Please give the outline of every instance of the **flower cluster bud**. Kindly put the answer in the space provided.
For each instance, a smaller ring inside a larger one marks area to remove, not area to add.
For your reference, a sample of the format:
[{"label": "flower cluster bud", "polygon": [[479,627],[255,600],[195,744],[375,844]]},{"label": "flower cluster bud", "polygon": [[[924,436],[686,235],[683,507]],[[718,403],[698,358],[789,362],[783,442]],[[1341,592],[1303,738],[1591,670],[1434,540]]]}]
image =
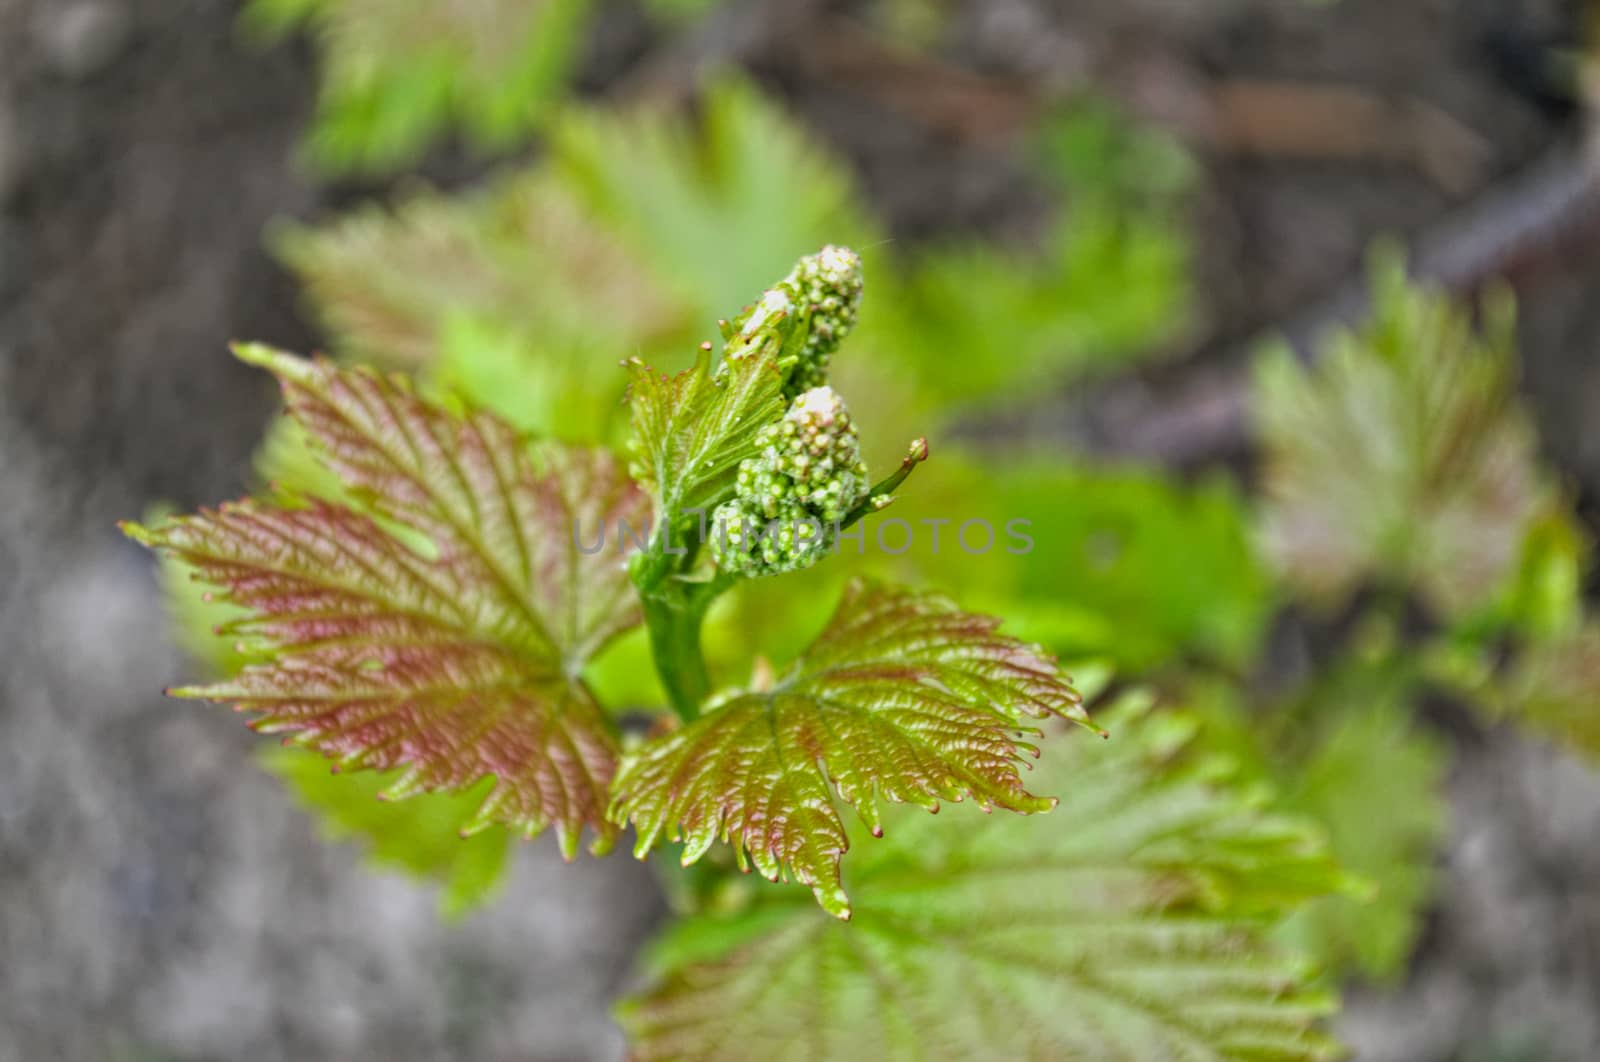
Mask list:
[{"label": "flower cluster bud", "polygon": [[828,550],[838,525],[868,492],[867,470],[861,458],[856,428],[840,397],[829,387],[816,387],[798,396],[782,418],[762,430],[757,455],[740,463],[734,497],[714,512],[709,536],[714,557],[725,570],[753,576],[798,570],[810,566]]},{"label": "flower cluster bud", "polygon": [[721,322],[723,336],[731,352],[767,342],[775,343],[780,353],[778,363],[784,374],[784,395],[789,398],[826,384],[827,363],[855,325],[863,290],[862,264],[859,255],[847,248],[831,245],[801,259],[789,274],[768,290],[732,322]]},{"label": "flower cluster bud", "polygon": [[791,391],[795,393],[824,386],[828,361],[855,325],[863,290],[863,272],[860,257],[848,248],[828,244],[817,253],[802,258],[783,283],[798,306],[809,315],[809,330],[791,381]]}]

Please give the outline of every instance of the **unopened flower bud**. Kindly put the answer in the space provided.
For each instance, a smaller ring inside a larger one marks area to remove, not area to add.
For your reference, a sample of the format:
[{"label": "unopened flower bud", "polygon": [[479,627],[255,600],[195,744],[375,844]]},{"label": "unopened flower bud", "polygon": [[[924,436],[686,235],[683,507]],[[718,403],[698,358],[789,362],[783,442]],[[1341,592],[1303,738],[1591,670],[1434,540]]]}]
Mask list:
[{"label": "unopened flower bud", "polygon": [[736,479],[736,497],[718,508],[712,517],[711,542],[713,553],[723,568],[755,576],[810,567],[830,546],[836,526],[867,493],[868,486],[855,426],[842,401],[831,388],[819,387],[798,395],[783,418],[762,430],[758,455],[741,463]]},{"label": "unopened flower bud", "polygon": [[798,392],[822,386],[825,382],[828,361],[855,325],[863,290],[863,276],[861,258],[849,248],[829,245],[817,253],[801,259],[784,283],[797,306],[809,316],[809,331],[791,380],[791,391]]},{"label": "unopened flower bud", "polygon": [[855,324],[863,289],[862,265],[859,256],[847,248],[830,245],[800,260],[789,274],[765,292],[735,320],[718,322],[731,357],[772,342],[781,353],[778,363],[784,374],[784,395],[789,398],[825,384],[828,361]]}]

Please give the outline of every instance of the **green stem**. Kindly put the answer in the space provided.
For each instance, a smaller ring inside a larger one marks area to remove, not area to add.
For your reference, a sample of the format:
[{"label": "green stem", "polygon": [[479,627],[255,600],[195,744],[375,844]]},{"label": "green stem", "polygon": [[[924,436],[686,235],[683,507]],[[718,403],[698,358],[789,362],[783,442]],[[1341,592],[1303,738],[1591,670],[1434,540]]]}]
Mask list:
[{"label": "green stem", "polygon": [[651,640],[652,654],[659,678],[677,715],[685,722],[695,719],[710,692],[710,681],[701,645],[701,632],[704,610],[693,607],[685,594],[650,594],[643,598],[644,613]]},{"label": "green stem", "polygon": [[840,529],[848,528],[866,516],[883,508],[892,500],[892,493],[909,476],[916,466],[928,458],[929,450],[926,438],[919,438],[911,442],[907,455],[895,471],[874,485],[855,507],[850,510],[839,524]]},{"label": "green stem", "polygon": [[701,644],[701,633],[706,612],[714,599],[731,585],[734,579],[720,574],[708,581],[689,581],[680,574],[693,564],[701,543],[698,531],[686,533],[687,546],[680,552],[668,552],[669,538],[661,538],[634,559],[633,578],[640,595],[657,673],[675,713],[685,722],[696,719],[712,688]]}]

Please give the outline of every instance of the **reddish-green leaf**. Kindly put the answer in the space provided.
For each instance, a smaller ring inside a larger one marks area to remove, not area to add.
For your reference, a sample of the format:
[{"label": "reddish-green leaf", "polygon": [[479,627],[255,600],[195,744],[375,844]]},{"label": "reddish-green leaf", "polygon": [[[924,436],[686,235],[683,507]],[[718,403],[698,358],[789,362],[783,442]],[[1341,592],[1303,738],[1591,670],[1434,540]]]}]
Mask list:
[{"label": "reddish-green leaf", "polygon": [[553,823],[569,856],[586,825],[596,831],[596,849],[608,846],[616,833],[603,814],[617,754],[615,734],[578,675],[589,655],[639,619],[622,558],[611,547],[586,555],[578,546],[621,518],[641,521],[645,500],[603,451],[526,447],[505,424],[480,412],[458,416],[423,402],[398,380],[246,347],[239,355],[279,375],[289,408],[325,459],[369,513],[315,500],[298,509],[245,501],[129,533],[175,557],[249,613],[222,632],[264,644],[274,655],[225,682],[173,691],[177,695],[224,701],[258,714],[257,729],[285,733],[351,767],[407,770],[385,791],[394,798],[423,791],[463,789],[490,775],[497,779],[467,830],[500,821],[531,836]]},{"label": "reddish-green leaf", "polygon": [[997,633],[998,620],[959,611],[947,600],[859,581],[850,585],[831,623],[789,674],[770,688],[737,693],[699,719],[629,755],[616,780],[613,813],[619,822],[631,818],[639,829],[637,852],[642,857],[664,833],[685,839],[684,864],[695,862],[718,838],[734,843],[743,867],[747,858],[768,878],[790,877],[811,887],[823,908],[843,919],[850,916],[838,866],[849,842],[832,794],[855,808],[874,834],[882,834],[877,798],[938,809],[940,801],[973,798],[979,805],[1023,812],[1046,811],[1055,803],[1027,792],[1018,768],[1035,748],[1024,741],[1023,717],[1061,716],[1088,723],[1078,695],[1041,650]]},{"label": "reddish-green leaf", "polygon": [[1180,715],[1137,715],[1110,715],[1118,739],[1108,743],[1068,741],[1047,756],[1039,772],[1046,782],[1070,789],[1069,814],[992,818],[959,807],[938,819],[901,813],[883,841],[868,843],[851,867],[858,911],[849,926],[834,922],[782,890],[766,889],[744,912],[693,916],[675,924],[654,951],[657,983],[622,1015],[640,1062],[675,1060],[891,1060],[1088,1059],[1288,1061],[1337,1058],[1337,1048],[1317,1027],[1333,1000],[1307,987],[1304,966],[1272,947],[1265,932],[1286,910],[1345,884],[1307,824],[1260,812],[1259,802],[1219,764],[1192,762],[1193,718]]}]

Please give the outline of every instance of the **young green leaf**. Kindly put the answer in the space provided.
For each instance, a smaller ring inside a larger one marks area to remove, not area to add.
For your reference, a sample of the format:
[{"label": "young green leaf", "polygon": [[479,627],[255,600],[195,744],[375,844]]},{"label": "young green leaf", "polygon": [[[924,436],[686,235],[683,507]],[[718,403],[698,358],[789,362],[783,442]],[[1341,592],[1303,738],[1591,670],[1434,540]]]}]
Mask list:
[{"label": "young green leaf", "polygon": [[1576,513],[1558,501],[1531,523],[1522,543],[1517,568],[1502,598],[1488,613],[1492,625],[1511,629],[1522,637],[1538,642],[1557,640],[1576,631],[1583,618],[1583,588],[1588,572],[1592,544]]},{"label": "young green leaf", "polygon": [[317,114],[308,143],[313,160],[329,172],[384,172],[413,160],[452,125],[461,127],[476,146],[503,149],[529,133],[560,93],[580,41],[592,0],[455,0],[451,3],[417,3],[412,0],[251,0],[243,16],[246,27],[269,37],[308,22],[319,38],[321,69]]},{"label": "young green leaf", "polygon": [[1237,690],[1220,683],[1196,691],[1192,703],[1205,720],[1205,749],[1235,764],[1238,776],[1256,781],[1274,809],[1318,823],[1326,833],[1331,854],[1341,868],[1358,878],[1357,888],[1319,899],[1292,913],[1278,937],[1333,972],[1358,972],[1378,981],[1404,973],[1435,886],[1435,857],[1443,841],[1448,808],[1442,792],[1448,765],[1447,749],[1413,718],[1412,704],[1418,693],[1415,676],[1392,660],[1351,659],[1330,667],[1292,700],[1264,713],[1246,710]]},{"label": "young green leaf", "polygon": [[1331,849],[1343,868],[1372,882],[1372,896],[1328,896],[1296,912],[1285,927],[1286,937],[1333,966],[1356,966],[1372,978],[1393,978],[1403,972],[1421,927],[1422,917],[1434,886],[1434,856],[1442,843],[1447,809],[1441,793],[1447,761],[1443,748],[1412,724],[1404,705],[1379,698],[1351,708],[1302,763],[1286,773],[1282,807],[1321,822],[1328,831]]},{"label": "young green leaf", "polygon": [[1340,886],[1340,876],[1305,825],[1265,813],[1215,769],[1186,769],[1180,761],[1194,723],[1185,716],[1141,717],[1122,713],[1107,720],[1119,736],[1110,743],[1067,742],[1041,765],[1042,783],[1070,789],[1071,815],[990,818],[963,808],[939,819],[903,815],[853,862],[854,919],[848,926],[822,918],[808,904],[768,902],[731,917],[696,916],[677,925],[654,954],[666,963],[654,987],[623,1014],[638,1059],[938,1059],[1060,1058],[1309,1060],[1337,1057],[1337,1047],[1316,1028],[1333,1001],[1304,987],[1301,966],[1270,947],[1265,931],[1287,908]]},{"label": "young green leaf", "polygon": [[[1215,478],[1184,486],[1147,469],[1075,467],[1039,457],[1014,461],[998,471],[969,464],[965,474],[977,481],[962,497],[971,513],[1023,518],[1031,549],[1014,557],[997,549],[975,557],[957,549],[949,559],[931,558],[955,585],[1016,622],[1026,616],[1040,627],[1036,637],[1064,653],[1110,657],[1124,675],[1187,657],[1243,666],[1256,651],[1271,608],[1270,579],[1254,548],[1244,504],[1229,482]],[[907,498],[907,511],[920,512],[917,498]],[[960,513],[959,502],[945,502],[945,508]],[[940,468],[947,483],[953,473]]]},{"label": "young green leaf", "polygon": [[1507,312],[1493,313],[1483,334],[1475,332],[1469,315],[1443,296],[1411,288],[1397,265],[1377,271],[1375,314],[1370,324],[1332,339],[1318,368],[1307,371],[1285,351],[1274,352],[1259,367],[1256,401],[1266,455],[1266,543],[1293,585],[1311,598],[1337,603],[1364,581],[1375,578],[1417,592],[1440,613],[1455,618],[1479,608],[1515,573],[1526,529],[1546,500],[1535,464],[1536,442],[1531,422],[1515,396],[1512,323]]},{"label": "young green leaf", "polygon": [[450,196],[430,190],[412,191],[394,207],[369,206],[317,227],[286,225],[272,232],[272,249],[299,280],[342,358],[410,371],[429,367],[447,383],[519,423],[538,416],[538,429],[583,427],[565,416],[575,406],[597,417],[587,436],[594,439],[622,388],[614,354],[686,339],[686,312],[631,250],[592,217],[557,173],[542,165],[497,178],[469,194]]},{"label": "young green leaf", "polygon": [[770,880],[788,876],[811,887],[820,905],[839,918],[851,917],[838,866],[849,841],[829,787],[878,835],[883,830],[876,799],[914,803],[936,811],[941,800],[972,798],[982,806],[1029,812],[1047,811],[1055,802],[1027,792],[1017,769],[1034,747],[1018,739],[1024,717],[1058,716],[1089,724],[1078,695],[1042,651],[997,633],[998,620],[962,612],[945,599],[858,581],[849,586],[829,626],[788,674],[769,688],[736,693],[692,723],[629,754],[615,780],[613,814],[619,823],[631,818],[640,832],[635,852],[642,858],[665,833],[687,840],[683,863],[694,863],[720,838],[734,844],[742,867],[747,859]]},{"label": "young green leaf", "polygon": [[597,851],[609,845],[616,832],[603,815],[617,751],[615,734],[578,675],[589,656],[640,618],[624,566],[614,549],[585,554],[578,540],[621,519],[642,520],[645,500],[604,452],[549,447],[530,451],[502,421],[478,412],[459,417],[417,399],[400,381],[244,346],[237,353],[279,375],[290,412],[366,513],[312,498],[297,509],[246,501],[129,533],[182,561],[250,614],[224,631],[274,649],[272,659],[215,684],[172,691],[177,695],[229,702],[259,715],[257,729],[286,733],[353,768],[409,768],[386,792],[391,796],[465,788],[492,774],[497,780],[467,830],[501,821],[531,836],[553,823],[569,856],[586,825],[595,831]]},{"label": "young green leaf", "polygon": [[709,349],[703,346],[694,366],[674,376],[662,375],[636,359],[625,363],[631,374],[629,401],[632,413],[635,478],[656,496],[658,519],[675,519],[691,508],[705,509],[730,487],[740,462],[755,455],[762,429],[784,413],[783,376],[778,367],[776,344],[764,342],[731,353],[714,367]]},{"label": "young green leaf", "polygon": [[623,243],[708,324],[749,298],[751,278],[779,277],[801,256],[831,241],[869,248],[882,234],[865,219],[848,164],[828,151],[808,129],[746,79],[725,74],[711,79],[700,96],[696,123],[649,105],[620,114],[614,109],[570,110],[550,130],[551,164],[588,216]]}]

